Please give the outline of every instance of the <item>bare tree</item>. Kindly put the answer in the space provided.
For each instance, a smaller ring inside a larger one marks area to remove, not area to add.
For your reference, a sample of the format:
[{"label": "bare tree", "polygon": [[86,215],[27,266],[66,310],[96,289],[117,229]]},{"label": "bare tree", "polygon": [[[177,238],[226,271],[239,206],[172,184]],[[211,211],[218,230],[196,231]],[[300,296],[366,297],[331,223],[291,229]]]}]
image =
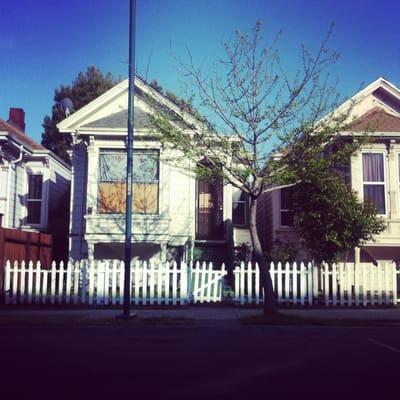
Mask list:
[{"label": "bare tree", "polygon": [[[189,129],[179,128],[161,113],[153,119],[161,139],[181,151],[182,157],[197,162],[206,154],[209,162],[199,166],[198,174],[211,176],[222,175],[226,181],[248,194],[250,198],[250,231],[252,243],[253,259],[259,264],[261,281],[264,291],[264,313],[269,314],[276,312],[276,303],[266,257],[264,255],[257,229],[256,217],[259,197],[263,193],[295,185],[304,178],[307,162],[314,160],[321,151],[321,146],[332,141],[336,133],[342,130],[348,115],[333,115],[328,119],[321,118],[337,105],[338,97],[333,87],[328,82],[327,68],[337,60],[338,55],[326,46],[331,33],[331,28],[314,55],[301,45],[301,63],[297,71],[290,73],[286,71],[279,55],[278,46],[280,34],[267,46],[262,46],[261,23],[257,22],[251,34],[242,33],[237,31],[233,40],[223,45],[223,57],[214,64],[211,72],[204,73],[201,68],[197,68],[189,51],[187,63],[178,61],[184,76],[195,91],[196,105],[205,117]],[[346,145],[338,157],[346,158],[355,149]]]}]

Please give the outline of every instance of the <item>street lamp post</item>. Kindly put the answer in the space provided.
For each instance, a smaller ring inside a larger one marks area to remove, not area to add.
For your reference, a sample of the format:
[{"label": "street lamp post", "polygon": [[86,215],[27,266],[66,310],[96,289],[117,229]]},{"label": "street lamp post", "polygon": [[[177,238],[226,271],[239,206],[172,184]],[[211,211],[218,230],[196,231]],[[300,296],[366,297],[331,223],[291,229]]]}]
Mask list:
[{"label": "street lamp post", "polygon": [[131,271],[132,237],[132,196],[133,166],[133,145],[134,139],[133,135],[134,119],[135,67],[135,48],[136,0],[130,0],[129,44],[129,80],[128,103],[128,116],[127,155],[126,191],[126,209],[125,232],[125,268],[124,281],[123,318],[128,318],[132,316],[130,313],[131,285]]}]

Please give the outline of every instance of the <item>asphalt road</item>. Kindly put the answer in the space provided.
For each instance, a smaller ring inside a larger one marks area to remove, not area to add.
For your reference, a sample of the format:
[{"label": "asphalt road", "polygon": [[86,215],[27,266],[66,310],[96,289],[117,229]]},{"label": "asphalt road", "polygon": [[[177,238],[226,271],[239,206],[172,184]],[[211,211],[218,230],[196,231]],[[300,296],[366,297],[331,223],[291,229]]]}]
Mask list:
[{"label": "asphalt road", "polygon": [[400,386],[400,328],[299,327],[157,326],[81,326],[77,327],[0,327],[1,352],[0,397],[4,399],[82,398],[89,399],[105,398],[110,399],[275,399],[376,398],[399,398]]}]

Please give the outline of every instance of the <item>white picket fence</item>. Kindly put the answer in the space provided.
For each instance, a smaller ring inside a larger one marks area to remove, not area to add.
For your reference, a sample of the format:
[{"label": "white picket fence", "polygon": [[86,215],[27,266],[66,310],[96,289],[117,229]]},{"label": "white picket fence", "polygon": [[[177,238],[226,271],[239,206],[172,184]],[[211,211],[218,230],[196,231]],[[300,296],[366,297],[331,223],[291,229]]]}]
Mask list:
[{"label": "white picket fence", "polygon": [[[124,263],[118,260],[106,261],[84,261],[57,265],[53,261],[51,269],[42,268],[40,263],[16,263],[12,265],[8,261],[5,267],[4,291],[6,304],[61,304],[118,305],[123,303],[124,287]],[[152,264],[137,262],[131,266],[131,303],[138,305],[151,305],[156,304],[183,305],[189,302],[197,303],[222,301],[223,283],[226,272],[224,264],[220,270],[214,270],[211,263],[181,264],[179,268],[177,263]]]},{"label": "white picket fence", "polygon": [[[287,303],[304,305],[307,304],[311,305],[313,301],[313,289],[312,285],[313,271],[313,266],[310,262],[306,265],[302,263],[298,265],[297,263],[283,265],[280,262],[276,264],[271,263],[270,268],[270,274],[274,290],[278,303]],[[257,264],[247,263],[243,262],[234,269],[234,300],[241,305],[250,304],[261,304],[263,301],[263,294],[260,284],[260,272]]]},{"label": "white picket fence", "polygon": [[387,262],[376,265],[369,263],[362,263],[354,265],[353,263],[341,263],[330,265],[324,263],[320,269],[320,291],[323,295],[323,303],[326,305],[356,306],[381,305],[397,304],[398,300],[398,291],[397,282],[399,271],[394,263]]},{"label": "white picket fence", "polygon": [[[361,306],[398,304],[397,280],[400,276],[400,272],[394,263],[381,263],[376,266],[371,263],[340,263],[329,265],[325,263],[319,266],[308,263],[284,263],[270,263],[270,275],[278,303],[283,304],[305,305],[322,304],[326,306]],[[242,263],[234,269],[234,300],[241,305],[262,303],[263,295],[260,285],[260,275],[258,265],[250,263]]]},{"label": "white picket fence", "polygon": [[[327,306],[360,306],[396,304],[399,300],[397,282],[400,277],[400,272],[394,263],[382,263],[376,266],[369,263],[362,263],[355,265],[351,263],[324,264],[320,266],[302,263],[271,263],[269,271],[278,303],[305,306],[320,304]],[[123,303],[124,281],[124,263],[118,260],[106,261],[84,261],[57,265],[53,263],[50,269],[42,268],[40,264],[6,263],[4,277],[4,300],[6,304],[77,304],[100,305],[119,305]],[[223,298],[224,280],[227,273],[224,265],[218,270],[210,263],[182,264],[178,267],[177,263],[150,264],[145,262],[137,262],[131,266],[131,303],[137,305],[184,305],[190,303],[221,302]],[[250,263],[246,264],[242,262],[234,271],[234,300],[238,305],[261,304],[263,299],[258,266]]]}]

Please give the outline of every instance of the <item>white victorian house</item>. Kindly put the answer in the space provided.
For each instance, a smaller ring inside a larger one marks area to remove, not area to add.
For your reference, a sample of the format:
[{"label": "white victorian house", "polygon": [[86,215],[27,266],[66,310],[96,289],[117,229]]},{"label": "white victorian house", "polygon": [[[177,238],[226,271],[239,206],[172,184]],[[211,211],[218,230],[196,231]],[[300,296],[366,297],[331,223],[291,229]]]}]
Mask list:
[{"label": "white victorian house", "polygon": [[[361,200],[372,202],[387,225],[386,230],[367,243],[360,249],[355,249],[354,254],[347,255],[349,261],[353,259],[369,262],[386,261],[400,261],[400,89],[384,78],[379,78],[363,89],[352,98],[355,104],[351,111],[350,118],[354,118],[351,132],[342,132],[342,135],[348,135],[354,137],[364,135],[366,131],[371,130],[371,140],[352,156],[347,173],[348,178],[352,188],[358,195]],[[291,208],[290,189],[283,189],[272,193],[263,195],[259,209],[258,218],[263,245],[266,250],[270,248],[277,239],[284,244],[290,242],[300,244],[299,238],[293,227],[293,215]],[[341,113],[350,103],[345,103],[336,110]],[[302,249],[304,255],[307,249]]]},{"label": "white victorian house", "polygon": [[[195,166],[187,160],[178,165],[169,161],[174,158],[174,149],[163,146],[154,133],[149,116],[154,112],[154,103],[161,106],[173,123],[179,124],[182,129],[195,126],[200,123],[193,115],[183,111],[159,92],[137,77],[135,87],[133,217],[132,221],[133,247],[133,257],[150,260],[190,259],[201,253],[203,259],[228,259],[233,245],[249,241],[247,201],[228,184],[197,179],[193,171]],[[71,258],[77,260],[86,258],[103,259],[124,259],[126,146],[127,130],[128,80],[124,80],[108,91],[58,124],[59,131],[73,136],[73,147],[71,152],[72,168],[71,210],[69,252]]]}]

